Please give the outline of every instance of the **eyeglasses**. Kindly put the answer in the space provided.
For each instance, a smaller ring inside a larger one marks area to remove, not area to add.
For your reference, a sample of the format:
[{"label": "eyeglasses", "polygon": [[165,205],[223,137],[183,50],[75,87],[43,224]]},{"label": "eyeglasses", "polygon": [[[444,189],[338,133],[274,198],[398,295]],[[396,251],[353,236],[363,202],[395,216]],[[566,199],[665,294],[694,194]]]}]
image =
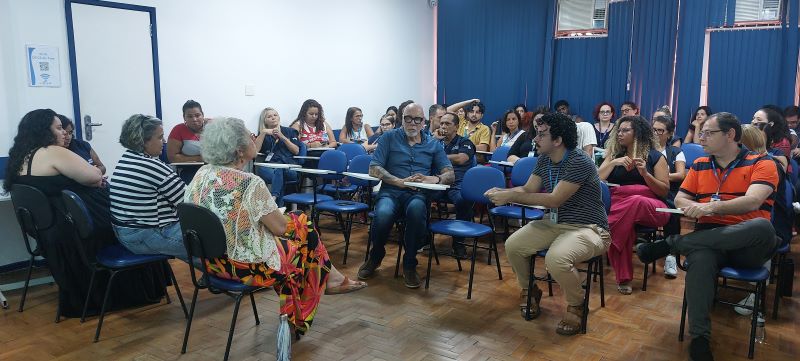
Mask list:
[{"label": "eyeglasses", "polygon": [[411,124],[413,121],[413,124],[418,125],[423,123],[424,122],[424,118],[422,117],[417,117],[405,116],[404,115],[403,120],[406,124]]},{"label": "eyeglasses", "polygon": [[625,113],[633,111],[633,109],[631,108],[622,108],[621,111],[623,113]]},{"label": "eyeglasses", "polygon": [[654,133],[658,135],[663,135],[666,131],[666,129],[658,129],[654,128],[653,130],[653,134]]},{"label": "eyeglasses", "polygon": [[603,114],[605,115],[612,114],[612,111],[608,110],[604,111],[599,111],[599,114]]},{"label": "eyeglasses", "polygon": [[717,130],[707,130],[699,132],[698,135],[701,138],[706,138],[714,133],[721,132],[723,132],[723,130],[719,129]]}]

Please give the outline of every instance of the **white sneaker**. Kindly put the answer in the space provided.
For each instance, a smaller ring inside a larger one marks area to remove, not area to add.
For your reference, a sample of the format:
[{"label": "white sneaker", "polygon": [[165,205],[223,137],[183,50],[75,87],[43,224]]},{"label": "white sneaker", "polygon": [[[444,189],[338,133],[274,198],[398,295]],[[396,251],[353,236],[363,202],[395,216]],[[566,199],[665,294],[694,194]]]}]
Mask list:
[{"label": "white sneaker", "polygon": [[675,256],[669,254],[665,259],[664,269],[664,273],[665,277],[669,279],[673,279],[677,277],[677,262]]},{"label": "white sneaker", "polygon": [[[755,295],[754,293],[750,293],[747,297],[743,299],[738,303],[739,305],[752,307],[754,304]],[[745,316],[749,316],[752,314],[752,310],[743,308],[736,306],[738,307],[734,307],[735,313],[736,312],[741,315]]]},{"label": "white sneaker", "polygon": [[800,213],[800,202],[793,202],[792,204],[793,208],[796,213]]}]

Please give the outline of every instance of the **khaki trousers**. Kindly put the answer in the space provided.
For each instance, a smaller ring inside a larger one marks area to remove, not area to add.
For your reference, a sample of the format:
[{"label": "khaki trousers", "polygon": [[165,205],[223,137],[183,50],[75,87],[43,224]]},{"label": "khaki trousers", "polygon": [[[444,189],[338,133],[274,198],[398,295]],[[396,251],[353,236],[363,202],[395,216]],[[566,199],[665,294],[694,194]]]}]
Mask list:
[{"label": "khaki trousers", "polygon": [[505,248],[508,259],[516,275],[519,284],[522,289],[527,289],[529,280],[530,256],[541,250],[549,249],[545,261],[546,266],[552,277],[560,286],[564,292],[568,305],[575,306],[582,305],[584,292],[581,288],[581,281],[577,270],[574,265],[600,255],[606,251],[611,240],[608,231],[595,225],[554,224],[548,219],[531,222],[515,232],[508,238],[505,244]]}]

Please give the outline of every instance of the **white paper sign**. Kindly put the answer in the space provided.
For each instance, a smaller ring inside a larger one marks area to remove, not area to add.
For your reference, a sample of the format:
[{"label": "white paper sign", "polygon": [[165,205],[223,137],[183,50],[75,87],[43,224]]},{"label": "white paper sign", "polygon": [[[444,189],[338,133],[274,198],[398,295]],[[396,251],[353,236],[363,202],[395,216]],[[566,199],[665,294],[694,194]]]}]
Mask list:
[{"label": "white paper sign", "polygon": [[60,74],[59,52],[57,47],[36,45],[26,45],[26,53],[29,77],[29,86],[34,87],[61,87]]}]

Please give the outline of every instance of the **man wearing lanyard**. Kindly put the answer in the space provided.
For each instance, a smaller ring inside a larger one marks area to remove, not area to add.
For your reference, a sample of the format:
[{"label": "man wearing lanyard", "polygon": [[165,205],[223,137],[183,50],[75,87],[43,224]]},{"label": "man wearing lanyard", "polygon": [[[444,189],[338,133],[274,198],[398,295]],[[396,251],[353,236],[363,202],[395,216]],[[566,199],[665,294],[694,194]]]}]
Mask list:
[{"label": "man wearing lanyard", "polygon": [[425,193],[405,185],[406,182],[451,184],[454,180],[453,167],[448,159],[440,142],[431,141],[431,137],[421,132],[424,126],[424,116],[422,107],[414,102],[404,107],[401,120],[402,128],[389,131],[382,136],[374,153],[369,170],[369,175],[381,179],[382,185],[375,202],[375,216],[370,229],[370,238],[372,245],[368,258],[358,271],[358,278],[364,280],[372,277],[385,255],[385,244],[391,229],[397,218],[405,219],[403,270],[405,285],[409,288],[418,288],[421,284],[419,276],[416,271],[417,262],[416,255],[419,246],[417,242],[427,239],[427,212],[429,203]]},{"label": "man wearing lanyard", "polygon": [[577,148],[577,132],[575,123],[566,115],[558,113],[550,113],[543,116],[536,124],[537,134],[535,138],[538,149],[539,159],[532,175],[524,186],[510,189],[491,188],[485,195],[495,204],[500,205],[512,202],[549,208],[549,217],[529,223],[512,234],[505,243],[506,253],[522,289],[520,306],[525,314],[527,292],[533,292],[534,303],[530,309],[532,317],[538,317],[540,313],[539,302],[543,292],[535,285],[533,290],[527,290],[530,262],[530,256],[541,250],[549,249],[545,261],[548,271],[564,291],[567,304],[567,311],[556,329],[557,334],[572,335],[579,333],[583,309],[583,293],[580,278],[574,265],[604,253],[611,242],[598,173],[593,161],[581,150]]},{"label": "man wearing lanyard", "polygon": [[[467,170],[476,165],[475,156],[475,146],[470,140],[457,134],[457,124],[458,118],[455,113],[445,113],[438,121],[440,128],[433,132],[433,137],[442,142],[446,154],[453,167],[455,175],[455,180],[449,189],[440,193],[437,198],[441,200],[448,201],[454,204],[456,209],[456,219],[466,221],[472,221],[473,217],[473,203],[463,199],[461,195],[461,182]],[[454,256],[462,259],[466,259],[466,251],[463,242],[463,238],[458,238],[454,237],[452,245]]]},{"label": "man wearing lanyard", "polygon": [[642,262],[650,263],[671,253],[686,254],[687,273],[685,284],[691,340],[690,357],[694,360],[713,360],[709,342],[711,327],[709,312],[714,300],[718,270],[726,266],[749,268],[759,268],[772,257],[778,245],[774,229],[770,221],[773,199],[778,183],[777,169],[774,161],[767,155],[761,155],[749,151],[738,144],[742,133],[740,122],[734,115],[722,112],[709,117],[699,135],[700,143],[709,156],[697,158],[687,175],[675,200],[676,207],[682,209],[685,216],[698,220],[695,231],[686,235],[674,235],[661,242],[639,244],[637,253]]}]

